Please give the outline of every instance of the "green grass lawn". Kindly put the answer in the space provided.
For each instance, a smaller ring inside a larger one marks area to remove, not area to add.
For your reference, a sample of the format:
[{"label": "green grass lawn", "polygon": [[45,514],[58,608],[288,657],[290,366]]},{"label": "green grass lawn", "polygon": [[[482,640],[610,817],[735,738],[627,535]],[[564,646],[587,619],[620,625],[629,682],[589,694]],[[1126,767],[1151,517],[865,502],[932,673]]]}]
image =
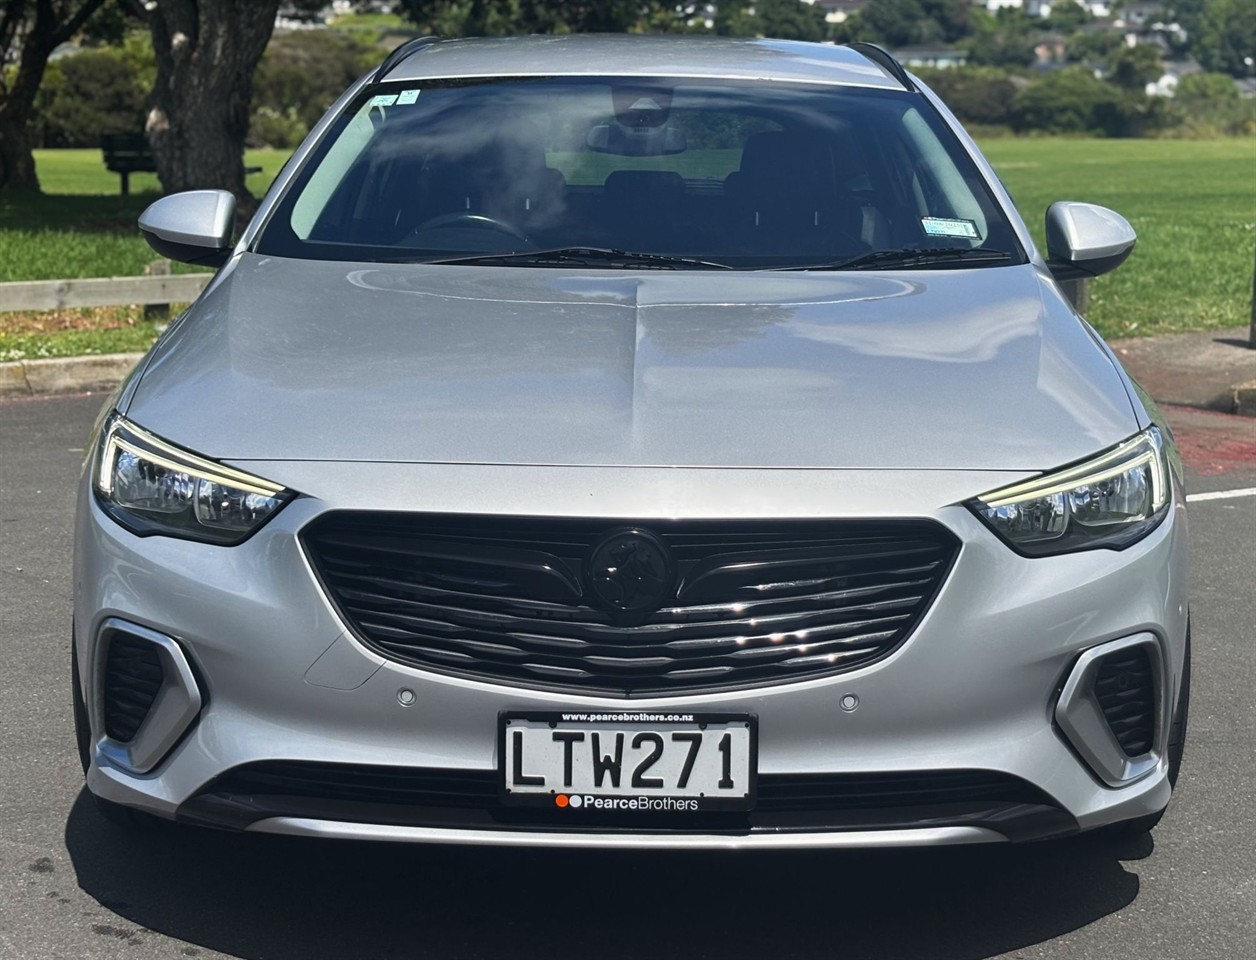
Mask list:
[{"label": "green grass lawn", "polygon": [[[1245,325],[1249,320],[1256,224],[1256,143],[1249,139],[1178,141],[1037,138],[987,140],[983,146],[1041,245],[1045,209],[1055,199],[1094,201],[1124,213],[1140,234],[1139,246],[1125,266],[1093,284],[1089,318],[1108,338]],[[99,150],[37,151],[36,158],[45,196],[22,199],[0,193],[0,281],[140,274],[155,255],[135,232],[135,217],[158,193],[154,174],[133,175],[131,198],[118,196],[118,178],[104,169]],[[152,326],[108,315],[113,328],[96,339],[80,330],[17,334],[0,330],[0,353],[4,358],[144,348],[152,338]],[[284,151],[258,150],[247,153],[246,162],[264,169],[249,180],[249,188],[260,197],[287,157]]]},{"label": "green grass lawn", "polygon": [[[156,174],[142,173],[131,175],[131,197],[119,196],[119,177],[105,170],[99,149],[36,151],[37,169],[45,195],[25,198],[0,192],[0,281],[138,275],[157,256],[140,237],[135,225],[139,213],[160,194]],[[263,167],[263,172],[247,179],[250,190],[260,196],[273,180],[288,155],[287,151],[259,150],[246,152],[246,165]],[[195,268],[176,266],[176,270],[189,271]]]},{"label": "green grass lawn", "polygon": [[1111,207],[1126,216],[1139,234],[1139,244],[1127,264],[1092,283],[1090,319],[1109,339],[1124,336],[1239,326],[1249,323],[1256,224],[1256,141],[1238,138],[1212,141],[1033,139],[990,139],[982,145],[1044,251],[1044,213],[1052,201],[1065,199],[1092,202]]},{"label": "green grass lawn", "polygon": [[89,312],[93,323],[91,328],[47,331],[7,331],[0,325],[0,362],[89,355],[142,352],[147,350],[164,328],[163,324],[143,319],[140,309],[119,308]]}]

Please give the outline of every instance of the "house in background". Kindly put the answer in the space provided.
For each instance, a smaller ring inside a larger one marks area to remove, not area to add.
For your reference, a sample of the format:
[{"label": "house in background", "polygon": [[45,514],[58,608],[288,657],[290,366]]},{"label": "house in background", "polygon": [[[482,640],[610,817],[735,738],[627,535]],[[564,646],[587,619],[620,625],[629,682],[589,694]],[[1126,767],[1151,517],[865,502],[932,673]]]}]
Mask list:
[{"label": "house in background", "polygon": [[946,45],[933,44],[931,45],[914,45],[897,48],[892,54],[906,67],[912,69],[923,67],[940,68],[951,68],[966,65],[969,56],[966,50]]},{"label": "house in background", "polygon": [[[994,13],[1001,9],[1021,9],[1030,17],[1045,17],[1050,14],[1053,0],[973,0],[977,4]],[[1114,4],[1113,0],[1076,0],[1080,5],[1094,16],[1100,18],[1106,18],[1112,15]],[[1146,5],[1163,6],[1160,3]]]},{"label": "house in background", "polygon": [[1022,9],[1028,16],[1039,17],[1044,17],[1049,14],[1051,6],[1050,0],[979,0],[979,4],[985,7],[989,12],[994,13],[1001,9]]},{"label": "house in background", "polygon": [[1120,27],[1153,29],[1155,24],[1167,23],[1171,18],[1166,11],[1166,0],[1126,0],[1115,13],[1114,18],[1116,25]]},{"label": "house in background", "polygon": [[852,14],[860,12],[870,0],[806,0],[823,9],[826,22],[833,24],[842,23]]}]

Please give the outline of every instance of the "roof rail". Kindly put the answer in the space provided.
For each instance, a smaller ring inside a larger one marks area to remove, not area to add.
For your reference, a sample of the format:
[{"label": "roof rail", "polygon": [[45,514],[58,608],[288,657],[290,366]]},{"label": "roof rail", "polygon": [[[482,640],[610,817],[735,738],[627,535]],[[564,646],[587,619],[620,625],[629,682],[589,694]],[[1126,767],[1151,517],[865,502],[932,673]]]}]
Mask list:
[{"label": "roof rail", "polygon": [[900,62],[890,53],[879,45],[866,42],[853,42],[846,45],[851,49],[855,50],[880,66],[893,78],[897,80],[909,91],[915,91],[916,87]]},{"label": "roof rail", "polygon": [[389,53],[380,66],[371,80],[376,83],[381,82],[388,73],[415,52],[439,40],[439,36],[426,36],[416,37],[404,42]]}]

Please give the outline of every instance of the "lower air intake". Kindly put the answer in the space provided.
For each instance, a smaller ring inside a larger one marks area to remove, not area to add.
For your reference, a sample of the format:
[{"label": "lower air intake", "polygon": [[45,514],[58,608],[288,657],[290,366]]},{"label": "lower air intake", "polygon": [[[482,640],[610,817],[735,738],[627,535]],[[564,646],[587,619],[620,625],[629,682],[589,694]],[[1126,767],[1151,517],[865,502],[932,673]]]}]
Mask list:
[{"label": "lower air intake", "polygon": [[1143,755],[1152,749],[1154,738],[1156,717],[1155,700],[1155,676],[1146,646],[1137,646],[1105,657],[1096,676],[1094,689],[1095,697],[1113,734],[1126,755],[1131,758]]},{"label": "lower air intake", "polygon": [[123,744],[132,740],[152,708],[164,679],[164,671],[156,646],[148,640],[120,631],[109,634],[103,687],[105,730],[110,738]]}]

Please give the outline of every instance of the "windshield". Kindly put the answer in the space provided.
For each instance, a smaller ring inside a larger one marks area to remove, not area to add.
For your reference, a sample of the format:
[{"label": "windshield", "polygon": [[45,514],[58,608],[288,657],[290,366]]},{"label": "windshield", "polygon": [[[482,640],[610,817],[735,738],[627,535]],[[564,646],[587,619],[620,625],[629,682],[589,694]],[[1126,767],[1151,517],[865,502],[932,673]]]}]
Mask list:
[{"label": "windshield", "polygon": [[338,119],[301,169],[254,247],[261,254],[315,259],[416,262],[447,261],[664,268],[700,264],[748,269],[853,263],[893,265],[893,257],[868,259],[870,253],[943,249],[947,255],[915,257],[912,265],[977,266],[1024,263],[1024,254],[977,168],[920,94],[866,88],[708,79],[563,78],[396,82],[369,87]]}]

